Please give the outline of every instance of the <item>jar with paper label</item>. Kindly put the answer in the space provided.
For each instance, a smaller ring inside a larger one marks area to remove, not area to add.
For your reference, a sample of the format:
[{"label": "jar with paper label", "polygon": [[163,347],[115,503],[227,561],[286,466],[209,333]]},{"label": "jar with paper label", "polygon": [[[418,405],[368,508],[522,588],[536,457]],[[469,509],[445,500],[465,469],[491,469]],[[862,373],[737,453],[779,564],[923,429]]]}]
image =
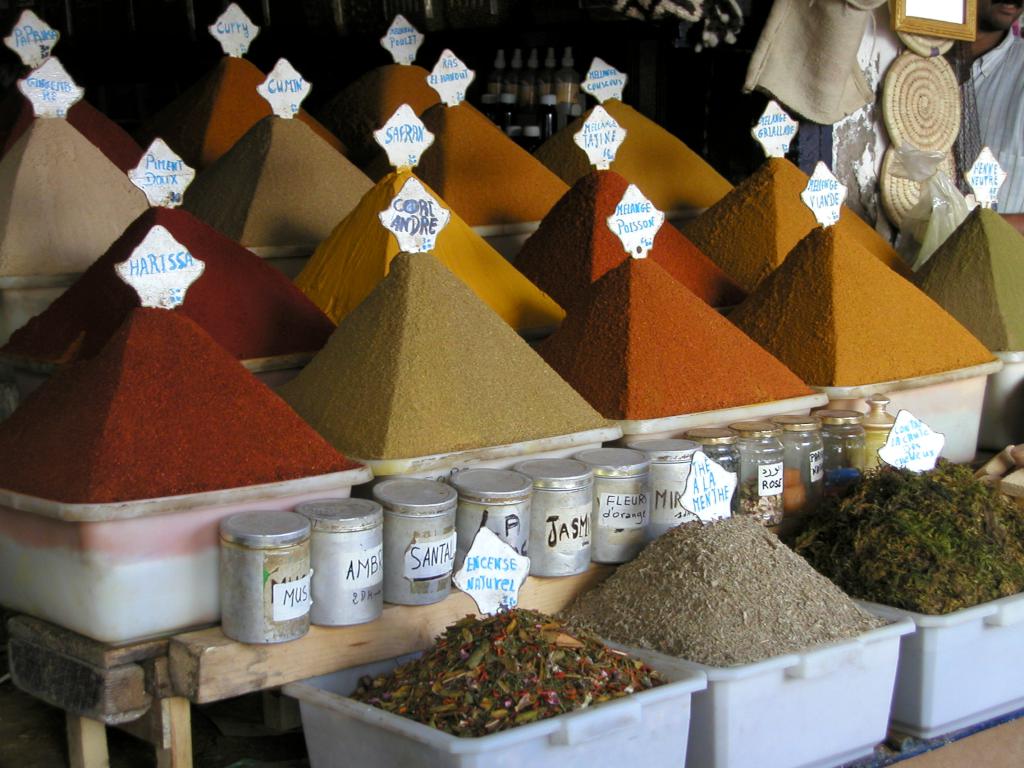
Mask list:
[{"label": "jar with paper label", "polygon": [[866,400],[866,404],[869,408],[869,412],[864,416],[862,424],[865,431],[865,448],[864,469],[867,470],[879,467],[883,463],[877,452],[885,445],[889,434],[895,422],[895,417],[888,412],[887,408],[891,401],[888,396],[881,394],[876,394]]},{"label": "jar with paper label", "polygon": [[644,453],[626,448],[597,448],[578,453],[573,457],[590,467],[594,474],[592,523],[593,539],[590,558],[595,562],[613,564],[627,562],[638,554],[647,541],[646,529],[649,522],[650,461]]},{"label": "jar with paper label", "polygon": [[[736,433],[731,429],[719,427],[692,428],[684,434],[684,438],[699,443],[703,453],[718,464],[724,469],[735,474],[739,473],[739,452]],[[732,498],[732,514],[739,514],[739,493],[735,492]]]},{"label": "jar with paper label", "polygon": [[739,450],[739,514],[751,515],[772,529],[781,523],[783,518],[784,464],[784,450],[780,440],[781,428],[769,421],[747,421],[730,424],[730,428],[738,434],[737,446]]},{"label": "jar with paper label", "polygon": [[454,570],[459,569],[480,528],[487,527],[520,555],[527,555],[531,523],[530,508],[533,485],[531,479],[516,471],[484,468],[473,468],[456,472],[450,481],[458,493],[456,517],[457,549]]},{"label": "jar with paper label", "polygon": [[650,519],[647,529],[647,540],[652,540],[682,523],[699,519],[695,514],[684,506],[683,501],[690,472],[693,454],[701,448],[700,444],[691,440],[679,439],[647,439],[627,442],[627,447],[644,453],[650,461]]},{"label": "jar with paper label", "polygon": [[306,518],[293,512],[277,511],[254,511],[234,514],[220,522],[220,597],[222,630],[227,637],[244,643],[263,644],[286,642],[304,636],[309,630],[311,601],[310,580],[310,524]]},{"label": "jar with paper label", "polygon": [[530,575],[554,577],[578,574],[588,570],[591,556],[593,493],[593,472],[585,463],[569,459],[533,459],[516,464],[514,469],[532,480],[533,488],[529,539]]},{"label": "jar with paper label", "polygon": [[775,416],[772,421],[781,427],[782,431],[780,438],[784,451],[783,511],[787,525],[803,515],[817,510],[823,495],[823,447],[821,435],[821,423],[815,416]]},{"label": "jar with paper label", "polygon": [[821,410],[814,413],[823,422],[821,431],[824,449],[824,495],[841,495],[853,484],[859,481],[864,468],[865,456],[865,431],[862,424],[863,414],[857,411],[847,410]]},{"label": "jar with paper label", "polygon": [[310,520],[311,529],[310,548],[313,573],[311,623],[322,626],[343,626],[367,623],[380,617],[383,607],[383,567],[382,508],[377,502],[364,499],[345,498],[320,500],[297,505],[295,511]]},{"label": "jar with paper label", "polygon": [[384,602],[407,605],[427,605],[443,600],[450,592],[456,550],[455,513],[458,495],[452,487],[443,483],[424,479],[396,478],[383,481],[373,487],[373,497],[383,508]]}]

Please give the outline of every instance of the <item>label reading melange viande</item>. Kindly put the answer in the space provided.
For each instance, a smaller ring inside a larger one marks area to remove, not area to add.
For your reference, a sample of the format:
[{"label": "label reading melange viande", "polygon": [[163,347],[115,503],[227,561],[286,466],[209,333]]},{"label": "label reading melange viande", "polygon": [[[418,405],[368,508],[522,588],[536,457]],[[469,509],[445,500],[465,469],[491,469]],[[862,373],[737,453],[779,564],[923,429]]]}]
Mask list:
[{"label": "label reading melange viande", "polygon": [[308,96],[312,85],[302,77],[286,59],[281,58],[277,62],[265,81],[257,87],[257,92],[269,103],[274,114],[279,117],[289,119],[298,114],[302,101]]},{"label": "label reading melange viande", "polygon": [[420,47],[425,38],[404,16],[398,14],[385,34],[380,41],[383,48],[391,54],[395,63],[402,65],[412,65]]},{"label": "label reading melange viande", "polygon": [[655,207],[642,193],[636,185],[630,184],[617,205],[614,213],[607,218],[607,225],[620,240],[626,252],[634,258],[640,259],[645,258],[652,247],[655,237],[665,220],[665,214]]},{"label": "label reading melange viande", "polygon": [[35,69],[42,65],[45,60],[50,57],[53,48],[59,40],[59,32],[51,27],[31,10],[27,9],[22,11],[9,36],[4,38],[5,45],[19,56],[23,64],[31,69]]},{"label": "label reading melange viande", "polygon": [[246,54],[251,44],[258,34],[261,27],[254,24],[236,3],[231,3],[216,21],[208,27],[210,34],[221,44],[223,52],[228,56],[238,58]]},{"label": "label reading melange viande", "polygon": [[621,100],[628,76],[595,56],[585,79],[580,85],[582,91],[595,97],[600,104],[610,99]]},{"label": "label reading melange viande", "polygon": [[792,119],[786,111],[775,101],[771,100],[751,131],[752,136],[761,146],[767,157],[783,157],[788,153],[799,126],[798,122]]},{"label": "label reading melange viande", "polygon": [[385,151],[392,166],[396,168],[411,168],[417,166],[423,152],[434,143],[434,134],[430,132],[408,104],[402,104],[381,128],[373,133],[375,140]]},{"label": "label reading melange viande", "polygon": [[449,49],[444,49],[433,69],[427,77],[427,82],[439,95],[442,102],[451,108],[464,101],[467,91],[476,74],[471,70]]},{"label": "label reading melange viande", "polygon": [[997,206],[999,192],[1007,177],[1007,173],[1003,169],[989,147],[985,146],[981,151],[978,157],[968,172],[967,179],[974,193],[975,198],[980,206],[984,208],[993,208]]},{"label": "label reading melange viande", "polygon": [[30,101],[35,116],[42,118],[66,118],[68,110],[83,97],[84,89],[78,87],[57,58],[51,56],[39,67],[18,82],[18,89]]},{"label": "label reading melange viande", "polygon": [[578,132],[574,134],[574,141],[587,155],[592,165],[599,170],[608,170],[614,161],[618,150],[628,134],[602,106],[597,105],[592,110]]},{"label": "label reading melange viande", "polygon": [[811,210],[819,224],[825,227],[833,226],[839,221],[842,206],[846,198],[847,192],[847,187],[840,183],[824,163],[819,161],[805,189],[801,194],[801,198],[805,205]]},{"label": "label reading melange viande", "polygon": [[435,248],[437,236],[449,222],[451,214],[434,196],[430,194],[417,178],[409,177],[388,208],[378,214],[383,226],[395,236],[402,251],[407,253],[428,252]]},{"label": "label reading melange viande", "polygon": [[154,225],[126,261],[117,264],[114,268],[122,280],[133,288],[139,295],[141,306],[169,309],[179,306],[184,302],[189,286],[203,274],[205,263],[196,258],[162,225]]},{"label": "label reading melange viande", "polygon": [[190,167],[161,139],[157,137],[145,152],[136,167],[128,171],[128,178],[144,192],[150,205],[154,207],[174,208],[182,204],[184,192],[195,177],[195,171]]}]

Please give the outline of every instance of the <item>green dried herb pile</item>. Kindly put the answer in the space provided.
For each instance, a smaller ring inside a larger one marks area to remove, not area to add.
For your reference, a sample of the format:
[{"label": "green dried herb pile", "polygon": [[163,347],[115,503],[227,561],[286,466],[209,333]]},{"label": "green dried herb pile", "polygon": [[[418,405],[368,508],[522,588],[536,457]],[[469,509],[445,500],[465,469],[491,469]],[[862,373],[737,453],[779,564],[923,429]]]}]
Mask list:
[{"label": "green dried herb pile", "polygon": [[383,676],[362,678],[352,698],[458,736],[478,737],[566,713],[661,685],[664,681],[645,664],[607,647],[591,635],[566,626],[563,622],[535,611],[516,609],[483,619],[468,616],[447,628],[432,650]]},{"label": "green dried herb pile", "polygon": [[920,474],[888,467],[869,473],[849,496],[829,503],[796,538],[795,549],[815,567],[855,597],[925,614],[944,614],[1024,591],[1024,513],[991,487],[975,480],[971,468],[942,461],[934,470]]}]

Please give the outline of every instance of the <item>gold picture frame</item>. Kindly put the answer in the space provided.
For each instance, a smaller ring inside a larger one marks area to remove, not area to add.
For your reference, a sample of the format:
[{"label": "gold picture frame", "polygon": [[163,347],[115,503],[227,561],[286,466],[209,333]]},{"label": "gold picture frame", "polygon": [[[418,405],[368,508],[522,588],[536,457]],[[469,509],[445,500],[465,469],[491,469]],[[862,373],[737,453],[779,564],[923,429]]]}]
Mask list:
[{"label": "gold picture frame", "polygon": [[890,10],[894,31],[957,40],[973,41],[976,37],[977,9],[976,0],[960,0],[963,5],[963,23],[955,23],[935,18],[928,18],[920,16],[910,16],[907,12],[908,0],[890,0]]}]

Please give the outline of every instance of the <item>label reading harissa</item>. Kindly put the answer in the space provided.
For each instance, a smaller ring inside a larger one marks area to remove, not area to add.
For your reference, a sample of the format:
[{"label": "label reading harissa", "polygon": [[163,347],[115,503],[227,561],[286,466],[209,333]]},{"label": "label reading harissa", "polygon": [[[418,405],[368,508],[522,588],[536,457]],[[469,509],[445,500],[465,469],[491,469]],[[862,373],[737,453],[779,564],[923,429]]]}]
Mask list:
[{"label": "label reading harissa", "polygon": [[47,23],[38,17],[33,11],[27,9],[22,11],[9,36],[4,38],[5,45],[19,56],[23,64],[31,69],[38,68],[51,54],[53,48],[59,40],[59,32],[50,27]]},{"label": "label reading harissa", "polygon": [[381,128],[375,131],[373,135],[376,141],[385,151],[392,166],[396,168],[411,168],[417,166],[423,152],[433,144],[434,134],[430,132],[408,104],[402,104]]},{"label": "label reading harissa", "polygon": [[933,469],[943,448],[945,439],[943,435],[932,430],[922,421],[905,410],[900,410],[890,431],[886,443],[878,452],[879,457],[889,465],[917,472],[923,472]]},{"label": "label reading harissa", "polygon": [[190,167],[161,139],[157,137],[143,155],[136,167],[128,171],[128,178],[144,192],[150,205],[154,207],[174,208],[182,203],[185,191],[194,178],[196,172]]},{"label": "label reading harissa", "polygon": [[630,184],[617,205],[614,213],[607,218],[607,223],[612,232],[618,236],[626,252],[634,258],[640,259],[645,258],[653,245],[654,238],[664,222],[666,216],[652,204],[634,184]]},{"label": "label reading harissa", "polygon": [[592,61],[585,80],[581,84],[581,88],[584,92],[593,96],[602,104],[609,99],[621,100],[627,80],[627,76],[601,59],[596,57]]},{"label": "label reading harissa", "polygon": [[66,118],[68,110],[83,97],[84,89],[78,87],[57,58],[51,56],[38,68],[30,73],[24,78],[18,81],[18,88],[31,104],[35,117],[46,118]]},{"label": "label reading harissa", "polygon": [[771,100],[751,131],[752,135],[761,146],[767,157],[784,157],[789,151],[791,143],[797,132],[799,124],[788,115],[776,101]]},{"label": "label reading harissa", "polygon": [[801,198],[805,205],[811,210],[819,224],[825,227],[831,226],[839,222],[841,209],[847,194],[847,187],[841,184],[822,161],[819,161],[805,189],[801,194]]},{"label": "label reading harissa", "polygon": [[265,81],[257,87],[257,91],[270,105],[274,114],[279,117],[289,119],[294,117],[299,111],[302,101],[308,96],[312,86],[304,79],[286,59],[281,58],[277,62]]},{"label": "label reading harissa", "polygon": [[776,463],[764,464],[758,465],[758,496],[763,497],[777,496],[782,494],[784,489],[784,465],[782,461]]},{"label": "label reading harissa", "polygon": [[981,151],[977,159],[968,172],[967,179],[980,206],[986,208],[992,208],[997,204],[999,192],[1006,179],[1007,175],[992,152],[990,148],[986,146]]},{"label": "label reading harissa", "polygon": [[237,58],[245,55],[260,29],[249,18],[235,3],[231,3],[216,21],[208,27],[209,32],[221,45],[223,52],[228,56]]},{"label": "label reading harissa", "polygon": [[530,559],[519,554],[488,528],[482,527],[478,531],[459,571],[455,573],[453,580],[457,588],[470,595],[481,614],[492,615],[502,608],[512,608],[518,605],[518,593],[529,572]]},{"label": "label reading harissa", "polygon": [[441,205],[438,200],[431,195],[417,178],[410,177],[393,200],[390,206],[379,214],[382,225],[397,238],[401,251],[408,253],[427,252],[434,249],[437,236],[450,220],[450,212]]},{"label": "label reading harissa", "polygon": [[731,501],[737,485],[737,478],[735,473],[726,470],[699,449],[693,455],[686,491],[681,504],[697,519],[703,522],[710,522],[731,517]]},{"label": "label reading harissa", "polygon": [[453,530],[451,533],[433,537],[414,538],[404,553],[403,575],[407,579],[414,581],[431,580],[449,575],[453,569],[456,546],[456,534]]},{"label": "label reading harissa", "polygon": [[414,61],[418,50],[425,37],[403,16],[399,13],[394,19],[381,41],[382,47],[392,55],[394,63],[402,65],[411,65]]},{"label": "label reading harissa", "polygon": [[135,290],[139,296],[141,306],[172,309],[183,304],[189,286],[202,275],[205,264],[196,258],[161,225],[154,225],[126,261],[118,263],[115,268],[121,279]]},{"label": "label reading harissa", "polygon": [[456,56],[449,49],[445,49],[427,78],[427,82],[439,95],[442,102],[449,107],[454,107],[464,101],[467,90],[476,75]]},{"label": "label reading harissa", "polygon": [[272,585],[272,617],[275,622],[289,621],[306,615],[310,610],[312,604],[310,588],[310,580],[313,572],[311,571],[301,578]]},{"label": "label reading harissa", "polygon": [[607,170],[614,161],[618,150],[625,138],[627,133],[602,106],[597,105],[591,111],[578,132],[574,134],[574,141],[587,155],[592,165],[599,170]]}]

